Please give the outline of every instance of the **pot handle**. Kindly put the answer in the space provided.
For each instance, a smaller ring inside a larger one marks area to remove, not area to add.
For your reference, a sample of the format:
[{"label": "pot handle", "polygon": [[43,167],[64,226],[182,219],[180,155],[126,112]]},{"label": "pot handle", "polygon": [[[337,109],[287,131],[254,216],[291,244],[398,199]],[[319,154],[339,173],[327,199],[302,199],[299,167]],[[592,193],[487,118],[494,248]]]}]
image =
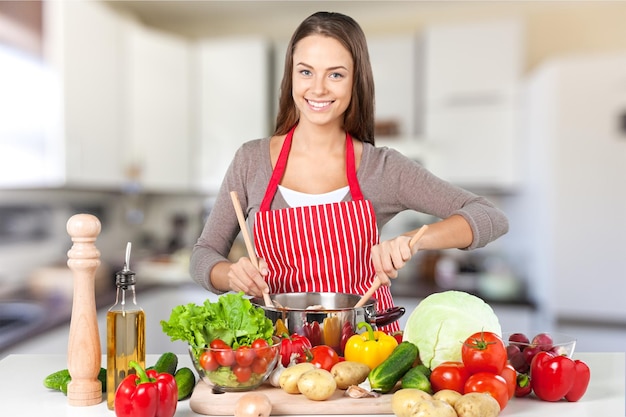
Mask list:
[{"label": "pot handle", "polygon": [[377,313],[374,318],[373,323],[378,327],[387,325],[396,321],[405,314],[406,310],[404,307],[397,306],[389,308],[381,313]]}]

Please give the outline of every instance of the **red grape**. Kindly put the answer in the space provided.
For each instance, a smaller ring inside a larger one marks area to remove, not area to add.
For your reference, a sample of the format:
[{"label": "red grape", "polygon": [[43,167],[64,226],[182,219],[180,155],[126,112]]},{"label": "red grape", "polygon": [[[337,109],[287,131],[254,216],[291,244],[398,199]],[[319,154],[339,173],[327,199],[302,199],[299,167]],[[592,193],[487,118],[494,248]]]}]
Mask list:
[{"label": "red grape", "polygon": [[518,345],[523,345],[519,347],[523,350],[522,346],[527,345],[530,343],[528,337],[522,333],[514,333],[509,336],[508,341],[509,339],[509,344]]},{"label": "red grape", "polygon": [[536,346],[538,347],[543,351],[549,351],[552,349],[553,345],[553,340],[551,336],[549,334],[545,333],[540,333],[535,336],[532,340],[532,346]]}]

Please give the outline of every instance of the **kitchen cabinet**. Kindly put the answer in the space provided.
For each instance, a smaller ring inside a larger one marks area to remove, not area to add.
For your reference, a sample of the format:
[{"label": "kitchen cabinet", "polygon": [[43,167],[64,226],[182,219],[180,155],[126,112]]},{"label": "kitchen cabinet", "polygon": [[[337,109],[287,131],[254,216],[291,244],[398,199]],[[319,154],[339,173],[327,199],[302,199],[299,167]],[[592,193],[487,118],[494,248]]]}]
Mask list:
[{"label": "kitchen cabinet", "polygon": [[49,148],[43,150],[51,167],[41,180],[44,185],[60,185],[104,187],[117,186],[123,179],[120,155],[123,134],[122,127],[122,92],[121,86],[123,32],[121,19],[102,2],[75,2],[52,1],[44,3],[44,50],[46,60],[55,76],[58,90],[58,108],[51,110],[59,117],[50,134],[52,139]]},{"label": "kitchen cabinet", "polygon": [[179,37],[145,27],[135,22],[128,22],[126,26],[124,56],[126,64],[125,84],[126,104],[124,123],[124,131],[125,143],[119,156],[124,159],[124,171],[135,170],[136,179],[143,189],[151,191],[185,191],[190,189],[192,170],[190,162],[192,158],[191,101],[191,47],[189,41]]},{"label": "kitchen cabinet", "polygon": [[191,183],[191,127],[190,46],[185,40],[150,29],[129,17],[117,13],[104,2],[94,1],[67,2],[51,1],[44,4],[44,32],[43,37],[45,65],[36,81],[43,86],[33,98],[33,108],[46,119],[36,121],[43,126],[33,135],[15,145],[9,142],[11,154],[15,160],[11,162],[11,175],[0,183],[4,186],[65,187],[119,189],[131,180],[147,191],[188,191]]},{"label": "kitchen cabinet", "polygon": [[465,187],[510,191],[518,185],[520,175],[517,160],[519,141],[519,91],[523,66],[523,28],[519,20],[500,20],[473,23],[433,26],[426,29],[422,37],[424,76],[423,84],[424,134],[434,152],[428,168],[444,179]]},{"label": "kitchen cabinet", "polygon": [[261,38],[222,38],[198,41],[194,49],[197,71],[196,78],[198,88],[197,107],[199,136],[196,186],[201,190],[207,192],[215,192],[220,186],[226,171],[237,149],[246,141],[269,136],[272,132],[271,115],[270,79],[271,57],[269,42]]},{"label": "kitchen cabinet", "polygon": [[368,46],[374,79],[375,87],[376,121],[391,121],[397,124],[397,138],[414,138],[418,130],[418,116],[417,105],[419,74],[418,70],[416,37],[412,34],[407,35],[383,36],[373,36],[368,38]]}]

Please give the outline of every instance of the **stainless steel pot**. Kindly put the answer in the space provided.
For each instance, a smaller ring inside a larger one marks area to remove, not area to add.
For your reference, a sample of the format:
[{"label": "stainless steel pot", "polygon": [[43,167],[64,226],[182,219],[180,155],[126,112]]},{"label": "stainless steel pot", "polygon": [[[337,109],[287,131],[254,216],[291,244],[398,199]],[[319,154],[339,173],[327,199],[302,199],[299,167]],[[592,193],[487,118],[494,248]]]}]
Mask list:
[{"label": "stainless steel pot", "polygon": [[348,337],[355,333],[358,323],[367,322],[375,329],[398,320],[405,312],[405,308],[396,306],[383,312],[376,312],[377,299],[372,298],[362,307],[353,307],[361,297],[355,294],[315,292],[311,293],[285,293],[272,295],[271,299],[278,307],[266,307],[262,298],[254,298],[250,300],[253,304],[264,309],[266,316],[275,324],[280,318],[291,334],[296,333],[307,336],[313,345],[325,344],[334,348],[338,353],[342,354],[345,343]]}]

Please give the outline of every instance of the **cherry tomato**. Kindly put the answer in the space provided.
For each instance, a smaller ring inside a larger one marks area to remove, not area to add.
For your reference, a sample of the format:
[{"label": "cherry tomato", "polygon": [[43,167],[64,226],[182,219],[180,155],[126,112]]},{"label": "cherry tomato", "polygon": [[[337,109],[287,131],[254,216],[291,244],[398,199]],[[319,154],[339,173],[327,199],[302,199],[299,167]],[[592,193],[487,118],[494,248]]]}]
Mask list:
[{"label": "cherry tomato", "polygon": [[235,362],[235,354],[232,348],[228,347],[212,350],[213,355],[214,354],[219,365],[224,366],[232,366]]},{"label": "cherry tomato", "polygon": [[496,374],[500,374],[507,362],[507,353],[506,346],[502,339],[496,333],[480,331],[473,334],[466,339],[462,346],[462,360],[468,371],[472,374],[480,372],[490,372]]},{"label": "cherry tomato", "polygon": [[509,399],[511,399],[515,394],[517,383],[517,372],[512,365],[508,364],[505,366],[500,374],[506,382],[508,389]]},{"label": "cherry tomato", "polygon": [[434,368],[430,376],[430,381],[434,392],[435,392],[445,389],[450,389],[463,394],[465,385],[469,377],[469,373],[462,362],[458,362],[448,361],[449,362],[444,362]]},{"label": "cherry tomato", "polygon": [[311,356],[310,362],[320,368],[330,371],[335,364],[339,362],[339,356],[334,349],[329,346],[325,345],[319,345],[310,349],[309,353]]},{"label": "cherry tomato", "polygon": [[509,399],[509,389],[506,382],[502,376],[487,372],[480,372],[474,374],[469,377],[465,384],[465,393],[475,392],[482,393],[487,393],[497,400],[502,411],[506,406]]},{"label": "cherry tomato", "polygon": [[205,351],[200,355],[199,359],[199,363],[202,368],[207,371],[215,371],[219,365],[211,351]]},{"label": "cherry tomato", "polygon": [[249,367],[252,363],[256,355],[255,350],[249,346],[241,346],[235,350],[235,360],[238,365],[245,367]]},{"label": "cherry tomato", "polygon": [[214,339],[214,340],[210,342],[210,348],[213,349],[222,349],[230,347],[230,346],[220,339]]},{"label": "cherry tomato", "polygon": [[251,346],[254,349],[260,348],[264,348],[269,346],[269,344],[267,341],[267,340],[259,338],[259,339],[254,340]]},{"label": "cherry tomato", "polygon": [[268,361],[265,357],[257,356],[253,361],[251,365],[251,369],[253,373],[258,374],[263,374],[267,371]]},{"label": "cherry tomato", "polygon": [[252,373],[252,369],[248,366],[235,365],[232,369],[233,374],[236,376],[237,380],[239,383],[243,383],[247,382],[250,378]]}]

